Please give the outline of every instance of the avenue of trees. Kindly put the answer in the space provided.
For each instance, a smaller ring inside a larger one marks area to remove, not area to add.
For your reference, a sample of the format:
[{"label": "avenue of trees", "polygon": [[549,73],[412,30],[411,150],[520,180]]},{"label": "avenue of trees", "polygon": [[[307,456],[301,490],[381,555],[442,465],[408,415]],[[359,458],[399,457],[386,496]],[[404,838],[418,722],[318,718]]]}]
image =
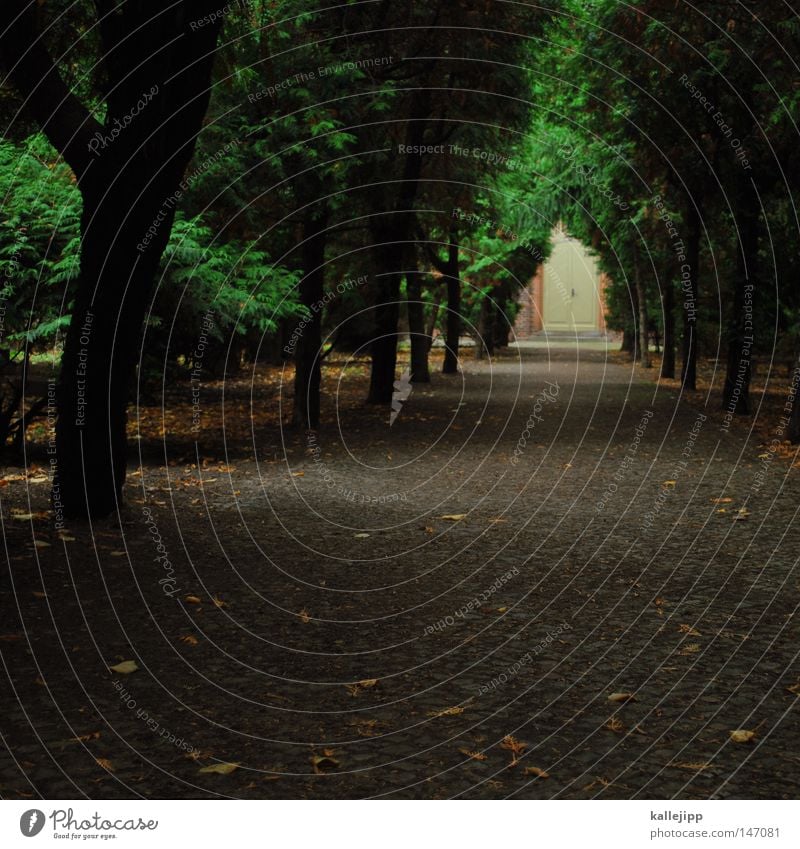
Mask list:
[{"label": "avenue of trees", "polygon": [[[55,494],[68,516],[105,516],[117,508],[125,478],[127,410],[136,382],[201,372],[221,376],[258,359],[295,365],[294,424],[314,430],[326,413],[320,390],[323,357],[334,348],[370,358],[369,403],[389,405],[398,371],[398,340],[409,338],[411,381],[429,382],[432,334],[438,329],[445,341],[444,374],[458,371],[459,339],[472,335],[477,358],[508,344],[521,290],[550,251],[550,233],[558,221],[593,249],[609,279],[607,321],[646,367],[654,331],[663,349],[661,373],[695,389],[698,357],[716,357],[724,372],[723,410],[746,416],[753,360],[770,369],[796,360],[800,317],[796,206],[800,23],[787,3],[715,0],[692,12],[673,0],[555,0],[543,5],[501,2],[338,2],[178,0],[174,2],[6,0],[0,8],[1,109],[4,131],[0,149],[2,301],[0,365],[9,376],[0,408],[0,435],[6,442],[23,435],[32,410],[21,379],[38,356],[58,357]],[[210,340],[201,358],[196,355],[201,334]]]}]

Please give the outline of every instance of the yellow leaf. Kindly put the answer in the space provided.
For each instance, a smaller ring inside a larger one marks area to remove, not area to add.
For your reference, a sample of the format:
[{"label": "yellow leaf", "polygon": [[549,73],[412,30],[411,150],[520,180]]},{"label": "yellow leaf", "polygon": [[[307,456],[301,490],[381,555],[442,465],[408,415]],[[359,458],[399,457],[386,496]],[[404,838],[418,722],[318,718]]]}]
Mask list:
[{"label": "yellow leaf", "polygon": [[299,612],[298,616],[305,625],[311,621],[311,617],[309,613],[304,609]]},{"label": "yellow leaf", "polygon": [[354,538],[358,539],[362,539],[369,538],[370,534],[366,533],[365,533],[354,534]]},{"label": "yellow leaf", "polygon": [[454,706],[452,707],[446,708],[440,711],[432,711],[428,712],[428,716],[436,718],[448,716],[453,716],[462,714],[465,710],[465,708],[460,706]]},{"label": "yellow leaf", "polygon": [[612,717],[608,722],[605,727],[612,732],[619,733],[623,731],[625,727],[623,723],[618,719],[616,717]]},{"label": "yellow leaf", "polygon": [[733,731],[729,732],[731,740],[736,743],[746,743],[752,741],[755,736],[755,731],[749,730],[738,729]]},{"label": "yellow leaf", "polygon": [[453,521],[459,521],[467,517],[467,514],[448,514],[438,517],[442,520]]},{"label": "yellow leaf", "polygon": [[319,755],[312,755],[311,760],[312,766],[315,774],[324,774],[332,771],[339,767],[339,762],[329,755],[317,756]]},{"label": "yellow leaf", "polygon": [[202,602],[200,598],[194,595],[187,595],[184,599],[187,603],[194,604],[201,604]]},{"label": "yellow leaf", "polygon": [[728,497],[723,497],[719,498],[715,498],[711,499],[711,502],[716,504],[731,503],[733,499]]},{"label": "yellow leaf", "polygon": [[674,480],[666,480],[662,482],[663,487],[672,488],[676,486],[676,481]]},{"label": "yellow leaf", "polygon": [[473,751],[463,748],[459,749],[459,753],[460,752],[469,758],[479,761],[483,761],[487,760],[487,755],[481,752]]},{"label": "yellow leaf", "polygon": [[180,638],[182,642],[183,642],[189,645],[198,645],[198,639],[192,635],[187,635]]},{"label": "yellow leaf", "polygon": [[631,701],[635,701],[636,697],[634,693],[628,692],[615,692],[608,696],[608,701],[613,702],[621,703]]},{"label": "yellow leaf", "polygon": [[373,687],[378,683],[378,679],[364,679],[358,683],[360,687],[365,688],[369,688]]},{"label": "yellow leaf", "polygon": [[129,661],[124,661],[114,666],[109,666],[110,670],[122,674],[130,674],[138,670],[139,668],[137,664],[134,660],[127,660]]},{"label": "yellow leaf", "polygon": [[524,774],[527,775],[532,776],[536,778],[545,779],[549,778],[549,774],[546,771],[534,766],[529,766],[524,769]]},{"label": "yellow leaf", "polygon": [[111,761],[107,759],[103,758],[95,758],[96,763],[101,767],[106,770],[110,772],[114,771],[113,765]]},{"label": "yellow leaf", "polygon": [[218,763],[198,769],[200,774],[215,774],[226,775],[230,774],[239,768],[240,764],[236,763]]},{"label": "yellow leaf", "polygon": [[50,543],[43,540],[36,540],[33,545],[37,548],[44,548],[51,547]]},{"label": "yellow leaf", "polygon": [[500,747],[511,751],[516,756],[521,755],[527,749],[528,744],[515,738],[510,735],[505,736],[500,744]]},{"label": "yellow leaf", "polygon": [[697,653],[701,650],[701,645],[697,643],[692,643],[684,646],[679,653],[681,655],[688,655]]},{"label": "yellow leaf", "polygon": [[227,603],[222,600],[216,595],[212,597],[212,601],[216,607],[221,608],[227,606]]},{"label": "yellow leaf", "polygon": [[711,764],[707,762],[676,762],[669,765],[675,768],[693,771],[702,771],[711,768]]},{"label": "yellow leaf", "polygon": [[297,477],[302,477],[306,476],[304,471],[300,471],[298,472],[294,472],[293,471],[292,476]]},{"label": "yellow leaf", "polygon": [[693,636],[703,636],[695,628],[687,624],[681,624],[678,630],[682,633]]}]

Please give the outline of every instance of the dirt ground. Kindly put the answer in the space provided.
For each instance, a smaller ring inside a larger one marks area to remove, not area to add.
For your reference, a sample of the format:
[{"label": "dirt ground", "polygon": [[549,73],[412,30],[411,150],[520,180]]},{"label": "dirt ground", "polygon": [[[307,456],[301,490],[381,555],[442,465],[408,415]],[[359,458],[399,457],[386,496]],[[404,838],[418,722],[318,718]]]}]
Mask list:
[{"label": "dirt ground", "polygon": [[390,427],[388,410],[365,407],[366,363],[331,362],[325,372],[324,425],[313,435],[281,428],[289,409],[279,370],[267,369],[191,393],[190,385],[171,384],[166,414],[158,396],[146,396],[131,421],[131,473],[119,519],[56,530],[48,510],[47,462],[40,432],[24,468],[5,467],[0,495],[6,561],[0,579],[0,640],[5,676],[0,703],[0,796],[7,798],[450,798],[796,798],[798,793],[798,510],[800,487],[794,452],[776,432],[785,386],[759,393],[757,427],[742,419],[723,429],[717,393],[702,390],[686,397],[597,345],[515,348],[490,361],[465,360],[461,374],[413,387]]}]

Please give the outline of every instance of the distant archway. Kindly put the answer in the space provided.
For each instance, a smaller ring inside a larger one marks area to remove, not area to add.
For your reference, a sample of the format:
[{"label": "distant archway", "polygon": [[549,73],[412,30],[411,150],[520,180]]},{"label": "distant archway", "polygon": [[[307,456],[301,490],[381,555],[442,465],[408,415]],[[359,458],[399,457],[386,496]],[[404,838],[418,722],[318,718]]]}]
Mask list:
[{"label": "distant archway", "polygon": [[536,274],[520,297],[521,309],[515,324],[516,336],[523,338],[539,332],[593,335],[606,333],[604,293],[606,282],[605,275],[600,272],[596,259],[584,245],[560,228],[555,228],[552,235],[553,249],[547,262],[539,266]]}]

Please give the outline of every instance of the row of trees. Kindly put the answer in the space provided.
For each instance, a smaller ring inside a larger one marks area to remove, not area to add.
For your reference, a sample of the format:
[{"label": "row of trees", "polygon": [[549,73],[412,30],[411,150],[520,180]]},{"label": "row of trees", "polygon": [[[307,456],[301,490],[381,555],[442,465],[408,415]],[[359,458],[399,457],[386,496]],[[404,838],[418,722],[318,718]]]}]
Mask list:
[{"label": "row of trees", "polygon": [[796,149],[800,73],[796,61],[800,38],[800,22],[788,4],[717,0],[698,11],[667,0],[643,0],[630,4],[607,0],[563,3],[563,14],[552,19],[542,76],[535,84],[537,110],[529,153],[543,175],[534,189],[536,207],[564,220],[572,232],[593,246],[612,281],[610,318],[645,365],[649,365],[648,331],[655,322],[663,332],[662,376],[675,377],[676,349],[680,348],[680,379],[686,389],[695,389],[699,351],[726,360],[723,407],[733,413],[748,413],[752,357],[794,358],[798,311],[797,287],[788,284],[797,275]]},{"label": "row of trees", "polygon": [[[3,191],[8,320],[0,351],[27,357],[33,344],[61,345],[57,437],[59,497],[69,515],[105,515],[116,508],[125,476],[126,416],[133,372],[182,362],[187,368],[233,368],[244,355],[292,357],[296,365],[294,422],[311,429],[320,423],[321,358],[332,346],[370,353],[370,402],[390,404],[397,368],[398,329],[403,318],[410,338],[412,381],[429,381],[428,351],[437,322],[446,337],[444,372],[456,372],[462,332],[474,335],[478,357],[507,341],[519,291],[549,251],[549,233],[559,220],[594,249],[611,279],[608,319],[647,365],[647,328],[658,325],[664,344],[662,375],[673,376],[679,347],[683,386],[695,387],[698,350],[728,357],[724,404],[734,412],[747,412],[751,354],[794,334],[798,305],[784,281],[795,271],[792,156],[797,98],[797,23],[783,5],[720,1],[691,16],[671,0],[553,0],[550,8],[510,3],[321,2],[312,12],[298,0],[253,0],[247,3],[173,2],[162,8],[131,0],[86,2],[7,0],[0,11],[0,56],[6,75],[0,106],[7,132],[0,150],[0,187]],[[194,356],[201,330],[217,340],[216,356]]]}]

